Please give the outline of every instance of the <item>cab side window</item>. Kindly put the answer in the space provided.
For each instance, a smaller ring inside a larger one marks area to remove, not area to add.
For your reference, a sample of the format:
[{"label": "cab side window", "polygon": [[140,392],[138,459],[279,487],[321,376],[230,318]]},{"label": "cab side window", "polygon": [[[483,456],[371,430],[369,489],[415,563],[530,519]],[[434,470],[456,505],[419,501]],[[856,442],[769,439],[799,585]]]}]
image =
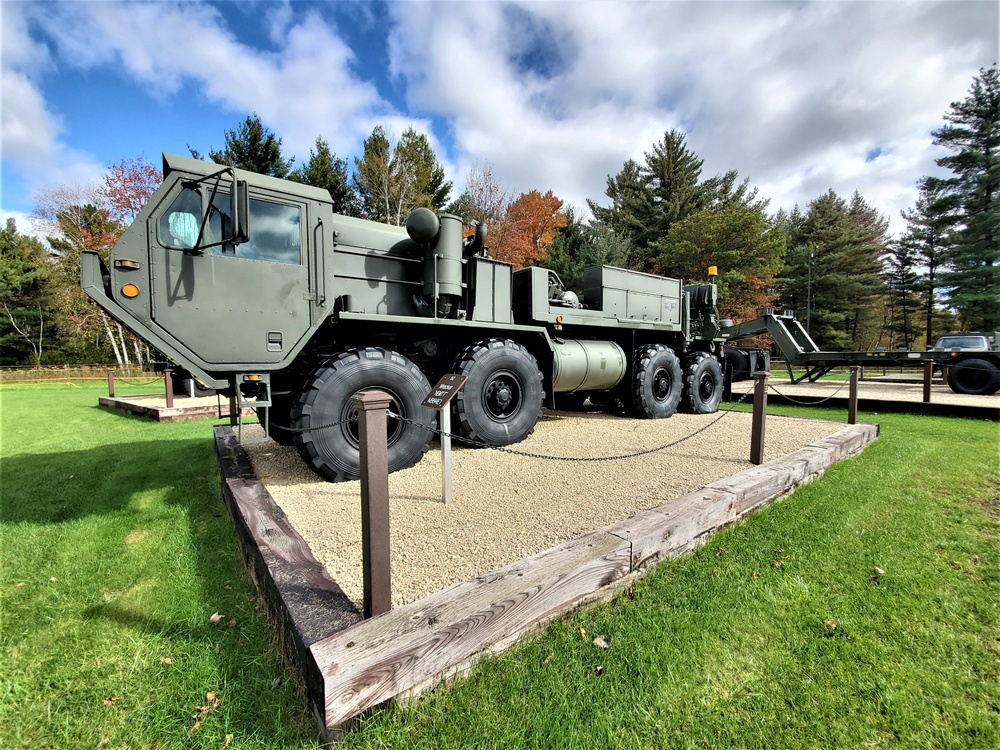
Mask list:
[{"label": "cab side window", "polygon": [[160,219],[159,226],[159,238],[162,244],[168,247],[191,249],[195,247],[198,241],[202,213],[201,206],[201,197],[198,191],[190,188],[185,188],[177,197]]},{"label": "cab side window", "polygon": [[188,250],[202,247],[215,255],[298,265],[301,261],[301,207],[277,203],[255,198],[250,198],[250,241],[236,245],[221,241],[232,234],[229,198],[228,194],[215,192],[209,205],[207,223],[202,217],[202,190],[185,187],[161,216],[158,225],[159,240],[166,247]]},{"label": "cab side window", "polygon": [[[249,241],[238,245],[225,244],[211,249],[213,253],[241,258],[299,265],[301,253],[301,209],[298,207],[250,198],[250,234]],[[228,227],[228,196],[218,196],[213,203],[219,203],[218,209],[223,218],[223,223]]]}]

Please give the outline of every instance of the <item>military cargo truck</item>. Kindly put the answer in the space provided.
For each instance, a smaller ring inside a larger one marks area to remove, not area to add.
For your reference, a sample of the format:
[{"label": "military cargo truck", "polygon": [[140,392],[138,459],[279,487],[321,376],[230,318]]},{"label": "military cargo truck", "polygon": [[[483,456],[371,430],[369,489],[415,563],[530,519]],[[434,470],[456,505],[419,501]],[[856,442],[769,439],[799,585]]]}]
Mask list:
[{"label": "military cargo truck", "polygon": [[284,444],[294,444],[315,472],[334,482],[359,475],[359,439],[351,396],[358,391],[381,388],[392,397],[388,429],[390,471],[416,463],[428,447],[436,414],[420,405],[432,382],[451,372],[469,378],[451,405],[454,432],[472,443],[504,447],[530,435],[544,405],[615,404],[639,418],[669,418],[678,407],[697,413],[716,412],[723,391],[722,346],[715,282],[683,285],[681,281],[610,267],[587,268],[582,297],[564,288],[556,273],[536,266],[519,270],[489,257],[485,224],[468,234],[459,217],[422,208],[413,211],[402,228],[335,214],[328,192],[313,187],[165,153],[162,184],[112,250],[109,268],[93,252],[81,255],[82,287],[100,306],[207,387],[218,389],[257,411],[265,431]]}]

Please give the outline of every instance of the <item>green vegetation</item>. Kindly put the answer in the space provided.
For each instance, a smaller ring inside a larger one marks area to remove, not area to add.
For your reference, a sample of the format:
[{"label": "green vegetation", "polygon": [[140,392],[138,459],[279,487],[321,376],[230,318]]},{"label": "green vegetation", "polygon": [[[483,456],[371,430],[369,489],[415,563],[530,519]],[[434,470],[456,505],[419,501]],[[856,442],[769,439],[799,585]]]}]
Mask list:
[{"label": "green vegetation", "polygon": [[[96,406],[103,386],[4,386],[0,391],[2,418],[2,507],[0,511],[0,673],[0,747],[93,748],[106,738],[108,747],[222,747],[230,734],[233,747],[288,747],[306,742],[317,733],[290,673],[286,671],[239,556],[227,510],[221,503],[210,421],[160,424],[110,413]],[[210,707],[197,730],[192,717]]]},{"label": "green vegetation", "polygon": [[[882,424],[881,438],[862,454],[719,536],[691,556],[664,564],[611,603],[575,614],[506,654],[486,661],[455,685],[418,701],[406,712],[392,707],[362,719],[345,740],[348,748],[421,747],[994,747],[1000,745],[1000,469],[997,464],[998,425],[974,420],[862,414]],[[220,499],[209,422],[162,424],[107,413],[95,406],[101,386],[2,386],[2,477],[0,601],[0,747],[92,748],[108,738],[107,747],[223,747],[231,734],[231,747],[318,747],[312,722],[280,657],[241,564],[228,515]],[[771,413],[844,419],[843,411],[771,406]],[[610,644],[606,651],[592,645],[599,634]],[[200,726],[191,718],[209,706]]]}]

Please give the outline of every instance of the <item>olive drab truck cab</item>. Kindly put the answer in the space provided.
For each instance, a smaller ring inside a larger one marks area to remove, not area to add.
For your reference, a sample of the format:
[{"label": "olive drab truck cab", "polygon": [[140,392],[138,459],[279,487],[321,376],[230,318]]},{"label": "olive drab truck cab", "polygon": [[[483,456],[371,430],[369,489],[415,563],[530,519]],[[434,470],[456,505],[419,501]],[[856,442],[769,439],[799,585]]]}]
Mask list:
[{"label": "olive drab truck cab", "polygon": [[386,391],[392,399],[388,429],[390,471],[411,466],[427,449],[436,416],[420,404],[434,382],[447,373],[465,374],[467,382],[451,403],[453,430],[469,443],[499,447],[520,441],[532,432],[543,405],[572,409],[586,400],[644,418],[667,418],[679,408],[698,413],[716,412],[722,393],[722,335],[715,282],[687,285],[678,280],[609,267],[586,269],[582,297],[564,288],[556,273],[540,267],[517,269],[489,257],[487,227],[478,224],[469,237],[459,217],[418,207],[401,228],[336,214],[326,190],[165,153],[162,184],[113,249],[109,268],[92,252],[81,257],[81,286],[102,308],[206,386],[218,389],[255,409],[266,432],[280,443],[295,445],[312,468],[330,481],[359,476],[359,442],[351,395],[371,388]]}]

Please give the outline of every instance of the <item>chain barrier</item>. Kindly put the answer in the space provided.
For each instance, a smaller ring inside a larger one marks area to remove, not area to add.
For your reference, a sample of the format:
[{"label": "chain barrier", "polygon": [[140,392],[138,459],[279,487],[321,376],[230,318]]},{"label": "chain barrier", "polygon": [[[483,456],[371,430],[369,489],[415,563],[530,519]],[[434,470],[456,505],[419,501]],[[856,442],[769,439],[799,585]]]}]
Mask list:
[{"label": "chain barrier", "polygon": [[[286,427],[274,424],[268,424],[268,431],[276,429],[293,434],[298,434],[340,426],[359,421],[356,412],[346,419],[321,425],[315,427],[301,428]],[[258,410],[251,406],[256,414]]]},{"label": "chain barrier", "polygon": [[480,448],[486,448],[509,454],[536,459],[571,462],[596,462],[622,460],[647,455],[673,447],[690,439],[710,428],[735,410],[753,391],[745,394],[728,409],[722,412],[716,419],[692,433],[682,438],[657,447],[632,453],[615,456],[593,457],[582,457],[552,456],[517,450],[505,447],[492,445],[451,433],[445,433],[434,427],[430,427],[389,411],[389,416],[440,436],[446,436],[463,443]]},{"label": "chain barrier", "polygon": [[786,395],[780,392],[772,385],[768,383],[768,388],[778,395],[794,404],[804,406],[812,406],[821,404],[835,397],[845,387],[849,385],[849,381],[845,381],[838,389],[828,396],[812,401],[802,401]]},{"label": "chain barrier", "polygon": [[114,382],[119,383],[123,383],[135,386],[142,386],[164,381],[162,377],[154,378],[147,381],[132,381],[121,377],[115,376],[114,378]]}]

